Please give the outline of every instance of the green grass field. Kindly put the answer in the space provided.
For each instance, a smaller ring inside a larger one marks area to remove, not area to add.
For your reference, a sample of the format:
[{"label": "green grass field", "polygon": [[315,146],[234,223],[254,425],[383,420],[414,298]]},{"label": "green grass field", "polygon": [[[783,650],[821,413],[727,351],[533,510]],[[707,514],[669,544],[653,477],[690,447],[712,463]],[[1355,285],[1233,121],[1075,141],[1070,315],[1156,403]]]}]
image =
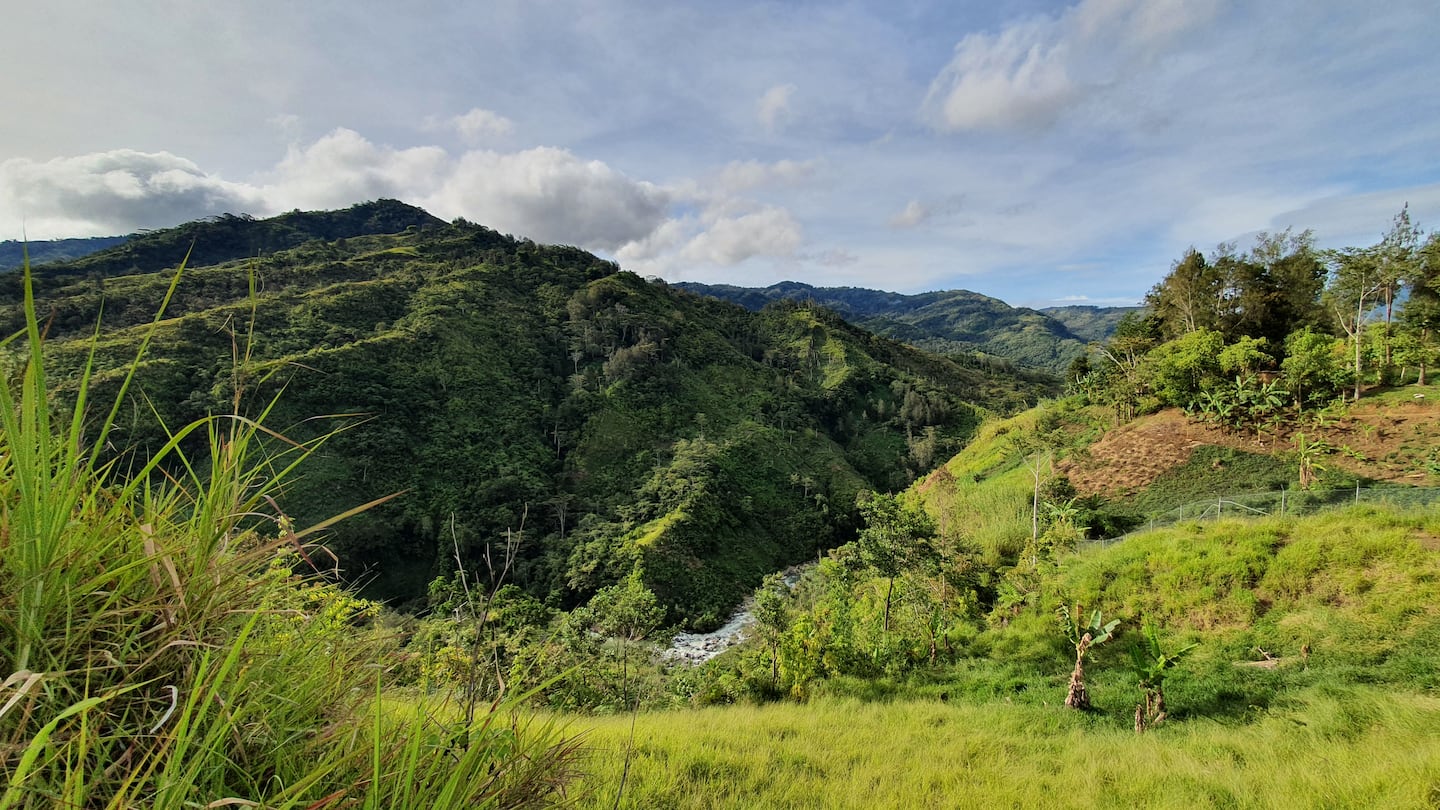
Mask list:
[{"label": "green grass field", "polygon": [[[1051,706],[965,705],[937,702],[866,703],[826,699],[806,705],[743,706],[639,715],[635,720],[633,747],[620,808],[874,808],[1337,807],[1434,808],[1440,801],[1440,699],[1368,688],[1301,692],[1248,723],[1186,721],[1140,735],[1109,721]],[[631,735],[631,717],[577,719],[570,730],[584,730],[589,749],[580,807],[614,807]]]}]

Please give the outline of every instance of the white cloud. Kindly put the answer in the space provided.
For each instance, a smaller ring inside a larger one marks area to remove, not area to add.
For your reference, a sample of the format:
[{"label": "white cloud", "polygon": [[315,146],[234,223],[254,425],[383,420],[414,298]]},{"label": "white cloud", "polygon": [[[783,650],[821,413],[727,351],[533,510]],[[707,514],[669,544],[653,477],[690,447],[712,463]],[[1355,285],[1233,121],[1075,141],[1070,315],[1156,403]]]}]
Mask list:
[{"label": "white cloud", "polygon": [[339,128],[304,148],[292,147],[282,161],[266,178],[262,193],[276,211],[294,208],[338,208],[366,200],[387,197],[413,200],[431,192],[452,169],[452,161],[444,149],[432,146],[398,149],[373,143],[353,130]]},{"label": "white cloud", "polygon": [[544,242],[556,242],[613,251],[630,242],[645,239],[664,222],[671,195],[657,185],[628,177],[600,161],[584,160],[563,149],[540,147],[515,153],[474,151],[464,154],[441,186],[421,201],[443,216],[461,215],[496,228]]},{"label": "white cloud", "polygon": [[450,123],[467,142],[476,143],[491,137],[502,137],[509,134],[513,129],[513,121],[492,111],[481,108],[475,108],[464,114],[454,117]]},{"label": "white cloud", "polygon": [[757,119],[766,132],[773,134],[782,129],[791,116],[791,101],[798,88],[792,84],[771,86],[756,102],[756,113]]},{"label": "white cloud", "polygon": [[687,264],[735,265],[756,256],[788,256],[794,253],[803,242],[802,228],[787,210],[767,206],[761,210],[732,217],[726,216],[709,223],[707,228],[690,240],[679,252],[679,259]]},{"label": "white cloud", "polygon": [[771,163],[764,163],[753,160],[731,162],[721,169],[715,179],[714,188],[727,193],[737,193],[771,185],[798,185],[812,178],[821,167],[821,160],[796,161],[786,159]]},{"label": "white cloud", "polygon": [[206,215],[263,208],[263,201],[253,188],[203,173],[195,163],[166,152],[149,153],[123,149],[40,162],[15,158],[0,163],[0,223],[17,234],[23,221],[28,237],[41,239],[79,235],[106,235],[167,226]]},{"label": "white cloud", "polygon": [[289,209],[337,208],[384,196],[411,201],[446,219],[461,216],[503,231],[545,242],[571,244],[633,260],[640,269],[676,269],[690,265],[729,266],[762,256],[790,257],[803,242],[800,225],[787,209],[737,196],[738,189],[803,182],[818,164],[794,161],[733,163],[721,170],[715,184],[684,180],[667,187],[631,177],[599,160],[586,160],[565,149],[544,146],[511,153],[474,149],[455,156],[434,145],[399,149],[377,143],[342,127],[305,146],[293,145],[275,167],[247,183],[229,182],[176,155],[119,150],[45,162],[13,159],[0,164],[0,222],[19,235],[22,218],[32,238],[122,233],[141,228],[166,227],[205,215],[243,212],[262,216]]},{"label": "white cloud", "polygon": [[1183,33],[1212,19],[1220,0],[1083,0],[1056,17],[1038,16],[1010,24],[999,32],[968,33],[956,46],[953,58],[932,82],[922,108],[923,116],[938,129],[954,132],[991,129],[1043,129],[1055,123],[1070,108],[1108,87],[1146,69],[1162,54],[1165,46]]}]

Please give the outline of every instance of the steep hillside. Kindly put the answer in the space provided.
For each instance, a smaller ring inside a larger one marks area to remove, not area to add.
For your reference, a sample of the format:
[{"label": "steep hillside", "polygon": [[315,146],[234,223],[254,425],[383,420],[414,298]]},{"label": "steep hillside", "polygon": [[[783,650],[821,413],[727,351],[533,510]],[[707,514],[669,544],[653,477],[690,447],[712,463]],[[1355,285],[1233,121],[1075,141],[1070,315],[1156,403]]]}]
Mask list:
[{"label": "steep hillside", "polygon": [[[962,290],[943,291],[909,295],[857,288],[819,288],[796,282],[785,282],[761,289],[687,283],[678,286],[757,309],[776,299],[812,301],[833,309],[867,329],[939,354],[980,353],[1010,360],[1021,366],[1055,375],[1062,374],[1071,362],[1085,352],[1087,338],[1071,332],[1061,321],[1031,309],[1015,308],[993,298]],[[1087,324],[1089,332],[1103,331],[1107,316]],[[1078,311],[1065,313],[1078,322]]]},{"label": "steep hillside", "polygon": [[[509,577],[557,605],[573,605],[601,587],[636,574],[670,609],[672,618],[713,625],[766,572],[814,555],[852,533],[857,489],[897,489],[960,446],[976,427],[987,392],[1013,391],[1014,383],[865,333],[822,309],[789,302],[758,312],[649,282],[576,249],[539,246],[466,223],[438,224],[399,204],[380,203],[325,215],[288,215],[271,220],[228,218],[155,234],[75,263],[40,270],[39,309],[49,315],[53,370],[73,378],[85,364],[96,317],[103,305],[105,330],[95,346],[96,402],[107,402],[166,292],[180,245],[227,260],[183,272],[111,442],[141,456],[165,443],[165,430],[234,406],[254,415],[278,395],[265,424],[296,440],[341,427],[278,505],[299,523],[318,520],[391,493],[405,493],[338,528],[329,541],[347,575],[402,603],[424,599],[426,582],[461,558],[472,573],[502,568],[507,543],[514,557]],[[0,301],[0,324],[18,323],[18,300],[11,291]],[[321,232],[337,235],[270,252],[258,247]],[[399,234],[350,236],[359,228],[404,226]],[[221,247],[202,245],[212,229],[223,237]]]}]

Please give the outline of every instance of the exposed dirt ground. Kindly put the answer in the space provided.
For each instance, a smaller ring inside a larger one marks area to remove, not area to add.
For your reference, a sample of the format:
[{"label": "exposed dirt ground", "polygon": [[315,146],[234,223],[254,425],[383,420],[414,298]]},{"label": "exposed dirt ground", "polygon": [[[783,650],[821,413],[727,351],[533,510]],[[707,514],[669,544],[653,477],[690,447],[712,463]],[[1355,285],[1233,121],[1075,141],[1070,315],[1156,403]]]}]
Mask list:
[{"label": "exposed dirt ground", "polygon": [[1225,431],[1213,425],[1191,420],[1175,408],[1141,418],[1107,433],[1085,453],[1057,464],[1058,470],[1068,476],[1080,494],[1122,495],[1135,492],[1152,483],[1164,473],[1188,461],[1196,449],[1210,444],[1260,454],[1285,454],[1293,451],[1293,433],[1303,431],[1309,439],[1323,438],[1333,449],[1325,461],[1327,466],[1344,469],[1373,480],[1420,485],[1440,483],[1440,478],[1430,472],[1440,452],[1440,402],[1394,400],[1387,402],[1363,402],[1351,408],[1348,414],[1328,423],[1292,426],[1275,435]]}]

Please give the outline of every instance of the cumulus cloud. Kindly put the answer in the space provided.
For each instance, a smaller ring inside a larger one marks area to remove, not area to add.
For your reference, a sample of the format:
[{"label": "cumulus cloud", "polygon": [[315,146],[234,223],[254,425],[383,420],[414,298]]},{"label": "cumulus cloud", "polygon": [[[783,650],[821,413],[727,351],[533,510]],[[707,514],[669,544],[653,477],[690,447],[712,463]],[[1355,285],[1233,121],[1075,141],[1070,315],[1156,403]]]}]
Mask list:
[{"label": "cumulus cloud", "polygon": [[784,258],[793,257],[804,242],[803,230],[797,220],[785,209],[773,206],[762,206],[745,211],[743,201],[733,201],[728,205],[710,207],[697,216],[680,217],[668,220],[647,238],[625,245],[615,254],[622,263],[641,272],[667,275],[687,275],[690,271],[716,267],[730,267],[758,257]]},{"label": "cumulus cloud", "polygon": [[771,87],[760,97],[756,104],[756,112],[757,120],[766,131],[773,134],[783,128],[790,118],[792,98],[798,88],[792,84],[784,84]]},{"label": "cumulus cloud", "polygon": [[993,129],[1050,127],[1069,109],[1120,80],[1152,65],[1175,38],[1213,19],[1221,0],[1082,0],[1056,17],[1040,16],[1015,22],[999,31],[967,34],[957,45],[952,59],[932,82],[922,108],[924,117],[938,129],[954,132]]},{"label": "cumulus cloud", "polygon": [[464,114],[455,117],[449,122],[467,142],[475,143],[490,137],[502,137],[509,134],[513,128],[513,121],[492,111],[477,107]]},{"label": "cumulus cloud", "polygon": [[728,216],[717,219],[688,242],[679,252],[679,258],[687,263],[698,264],[734,265],[755,256],[785,256],[793,254],[803,241],[800,225],[787,210],[775,207],[766,207],[761,210],[737,216]]},{"label": "cumulus cloud", "polygon": [[263,194],[279,210],[290,208],[330,208],[347,206],[359,201],[387,197],[415,200],[436,188],[452,169],[452,160],[445,150],[432,146],[398,149],[373,143],[353,130],[338,128],[305,148],[292,147],[276,169],[267,176]]},{"label": "cumulus cloud", "polygon": [[127,233],[137,229],[169,226],[186,220],[226,212],[264,209],[264,202],[254,188],[204,173],[195,163],[167,152],[150,153],[121,149],[41,162],[15,158],[0,163],[0,215],[17,224],[23,220],[30,238]]},{"label": "cumulus cloud", "polygon": [[766,185],[801,183],[818,164],[794,161],[733,163],[720,170],[714,183],[681,180],[667,187],[629,176],[602,161],[585,159],[561,148],[540,147],[514,152],[472,150],[453,155],[438,146],[397,148],[377,143],[342,127],[305,146],[293,145],[275,167],[245,183],[227,181],[176,155],[120,150],[40,163],[16,158],[0,164],[0,219],[14,221],[17,236],[21,217],[26,218],[33,238],[122,233],[141,228],[165,227],[210,214],[246,212],[262,216],[294,208],[336,208],[384,196],[411,201],[446,219],[459,216],[542,242],[571,244],[612,254],[645,270],[683,270],[687,265],[730,266],[759,256],[791,257],[804,241],[799,223],[786,209],[741,197],[739,191]]},{"label": "cumulus cloud", "polygon": [[436,208],[463,214],[467,218],[544,242],[559,242],[613,251],[630,242],[644,239],[664,222],[671,195],[657,185],[628,177],[600,161],[584,160],[561,148],[539,147],[515,153],[476,151],[465,153],[441,188],[428,198]]}]

